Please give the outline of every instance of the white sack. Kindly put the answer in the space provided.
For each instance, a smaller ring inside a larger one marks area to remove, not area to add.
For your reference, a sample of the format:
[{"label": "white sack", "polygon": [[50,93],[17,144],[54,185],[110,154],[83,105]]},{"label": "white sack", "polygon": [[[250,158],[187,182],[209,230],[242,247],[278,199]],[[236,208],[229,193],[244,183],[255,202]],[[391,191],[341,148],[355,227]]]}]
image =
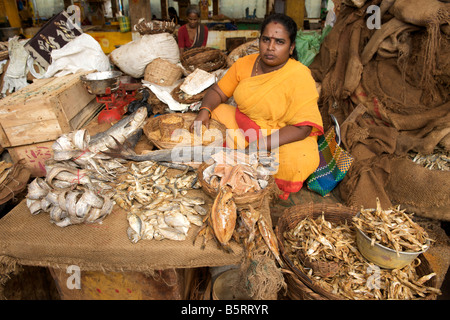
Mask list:
[{"label": "white sack", "polygon": [[18,91],[28,85],[27,80],[27,74],[28,70],[27,65],[27,60],[29,56],[28,51],[24,47],[24,46],[28,40],[19,40],[18,35],[8,39],[8,44],[9,58],[10,62],[4,76],[3,82],[3,86],[1,92],[3,94],[10,93]]},{"label": "white sack", "polygon": [[178,44],[177,43],[172,35],[168,33],[159,33],[161,34],[144,35],[138,39],[121,46],[111,52],[110,56],[111,62],[123,72],[135,78],[142,78],[144,75],[145,67],[156,58],[162,58],[174,64],[178,63],[180,59]]},{"label": "white sack", "polygon": [[180,103],[173,99],[172,94],[171,96],[171,91],[181,83],[178,80],[174,85],[170,86],[161,86],[155,85],[147,81],[143,80],[142,82],[144,86],[150,89],[156,96],[160,101],[168,105],[169,109],[173,111],[179,111],[183,112],[188,110],[190,104],[184,104]]},{"label": "white sack", "polygon": [[99,43],[91,36],[89,34],[83,33],[59,49],[52,50],[51,54],[52,62],[45,73],[44,78],[48,78],[54,76],[58,77],[83,71],[95,71],[102,72],[111,70],[111,66],[108,58],[103,52]]}]

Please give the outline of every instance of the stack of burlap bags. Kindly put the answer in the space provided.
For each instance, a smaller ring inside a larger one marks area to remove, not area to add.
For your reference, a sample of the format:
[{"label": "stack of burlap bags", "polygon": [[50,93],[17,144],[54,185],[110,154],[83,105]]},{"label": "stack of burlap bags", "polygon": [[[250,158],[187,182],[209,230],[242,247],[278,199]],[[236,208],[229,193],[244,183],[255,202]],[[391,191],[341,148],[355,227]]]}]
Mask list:
[{"label": "stack of burlap bags", "polygon": [[341,125],[343,146],[356,158],[352,167],[339,186],[341,196],[347,205],[375,208],[377,196],[384,207],[399,205],[419,215],[450,221],[450,171],[428,170],[411,161],[408,155],[411,151],[429,156],[438,147],[450,153],[450,103],[449,99],[450,71],[450,2],[434,0],[341,0],[335,25],[323,42],[319,53],[310,66],[313,76],[321,85],[320,105],[326,130],[331,124],[329,114],[335,115]]},{"label": "stack of burlap bags", "polygon": [[23,160],[13,164],[8,162],[0,161],[0,206],[6,203],[10,200],[18,196],[26,187],[28,183],[30,176],[30,171],[25,168]]}]

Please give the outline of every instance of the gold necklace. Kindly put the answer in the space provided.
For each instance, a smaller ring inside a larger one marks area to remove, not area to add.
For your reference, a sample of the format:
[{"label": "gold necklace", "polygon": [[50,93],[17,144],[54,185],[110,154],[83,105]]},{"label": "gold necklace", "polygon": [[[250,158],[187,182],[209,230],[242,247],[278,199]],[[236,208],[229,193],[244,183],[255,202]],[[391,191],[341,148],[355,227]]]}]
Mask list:
[{"label": "gold necklace", "polygon": [[[255,71],[255,76],[258,75],[259,75],[258,66],[260,63],[260,57],[259,55],[256,62]],[[269,71],[270,72],[275,71],[283,67],[287,62],[286,60],[286,62],[282,64],[282,65],[278,67],[273,70]],[[263,74],[265,73],[264,71]]]},{"label": "gold necklace", "polygon": [[260,56],[258,56],[258,58],[256,62],[255,71],[255,75],[258,75],[258,67],[260,60]]}]

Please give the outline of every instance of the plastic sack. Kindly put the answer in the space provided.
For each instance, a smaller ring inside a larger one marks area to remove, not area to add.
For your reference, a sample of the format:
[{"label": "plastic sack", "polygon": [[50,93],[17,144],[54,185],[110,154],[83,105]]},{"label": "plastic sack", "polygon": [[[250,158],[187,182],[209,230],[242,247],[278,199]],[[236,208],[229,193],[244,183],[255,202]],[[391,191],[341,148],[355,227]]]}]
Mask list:
[{"label": "plastic sack", "polygon": [[143,35],[141,38],[132,41],[112,51],[110,55],[111,62],[121,70],[122,72],[135,78],[142,78],[144,75],[146,66],[156,58],[162,58],[174,64],[178,63],[180,59],[178,44],[177,43],[172,35],[168,33],[162,33],[158,34]]},{"label": "plastic sack", "polygon": [[28,85],[27,80],[27,74],[28,70],[27,65],[27,60],[29,55],[28,51],[24,47],[24,46],[28,40],[19,40],[18,36],[8,39],[8,46],[9,56],[10,62],[5,73],[3,81],[3,86],[1,92],[2,94],[11,93],[19,90]]},{"label": "plastic sack", "polygon": [[51,54],[52,62],[44,75],[44,78],[54,77],[52,76],[58,77],[83,71],[93,71],[95,70],[99,72],[112,70],[108,57],[104,54],[99,43],[91,36],[84,33],[69,42],[60,49],[52,50]]},{"label": "plastic sack", "polygon": [[306,32],[299,30],[297,34],[295,43],[299,61],[306,66],[309,66],[313,61],[315,57],[318,53],[322,42],[331,29],[331,26],[326,26],[322,31],[322,35],[315,31],[311,32]]}]

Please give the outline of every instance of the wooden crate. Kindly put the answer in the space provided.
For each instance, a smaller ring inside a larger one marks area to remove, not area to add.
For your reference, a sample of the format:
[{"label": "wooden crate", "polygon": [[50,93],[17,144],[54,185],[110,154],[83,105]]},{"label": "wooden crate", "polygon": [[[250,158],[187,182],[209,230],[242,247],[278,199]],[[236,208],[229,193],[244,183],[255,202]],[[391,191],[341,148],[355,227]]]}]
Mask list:
[{"label": "wooden crate", "polygon": [[5,148],[28,145],[55,140],[65,133],[81,128],[101,106],[96,100],[94,95],[89,94],[80,80],[80,76],[88,72],[83,72],[57,78],[37,79],[33,83],[14,93],[0,100],[0,145]]},{"label": "wooden crate", "polygon": [[45,165],[45,161],[51,158],[53,155],[52,145],[55,141],[50,141],[28,145],[6,148],[12,159],[15,163],[21,159],[25,159],[25,167],[29,169],[32,177],[42,177],[46,175]]}]

